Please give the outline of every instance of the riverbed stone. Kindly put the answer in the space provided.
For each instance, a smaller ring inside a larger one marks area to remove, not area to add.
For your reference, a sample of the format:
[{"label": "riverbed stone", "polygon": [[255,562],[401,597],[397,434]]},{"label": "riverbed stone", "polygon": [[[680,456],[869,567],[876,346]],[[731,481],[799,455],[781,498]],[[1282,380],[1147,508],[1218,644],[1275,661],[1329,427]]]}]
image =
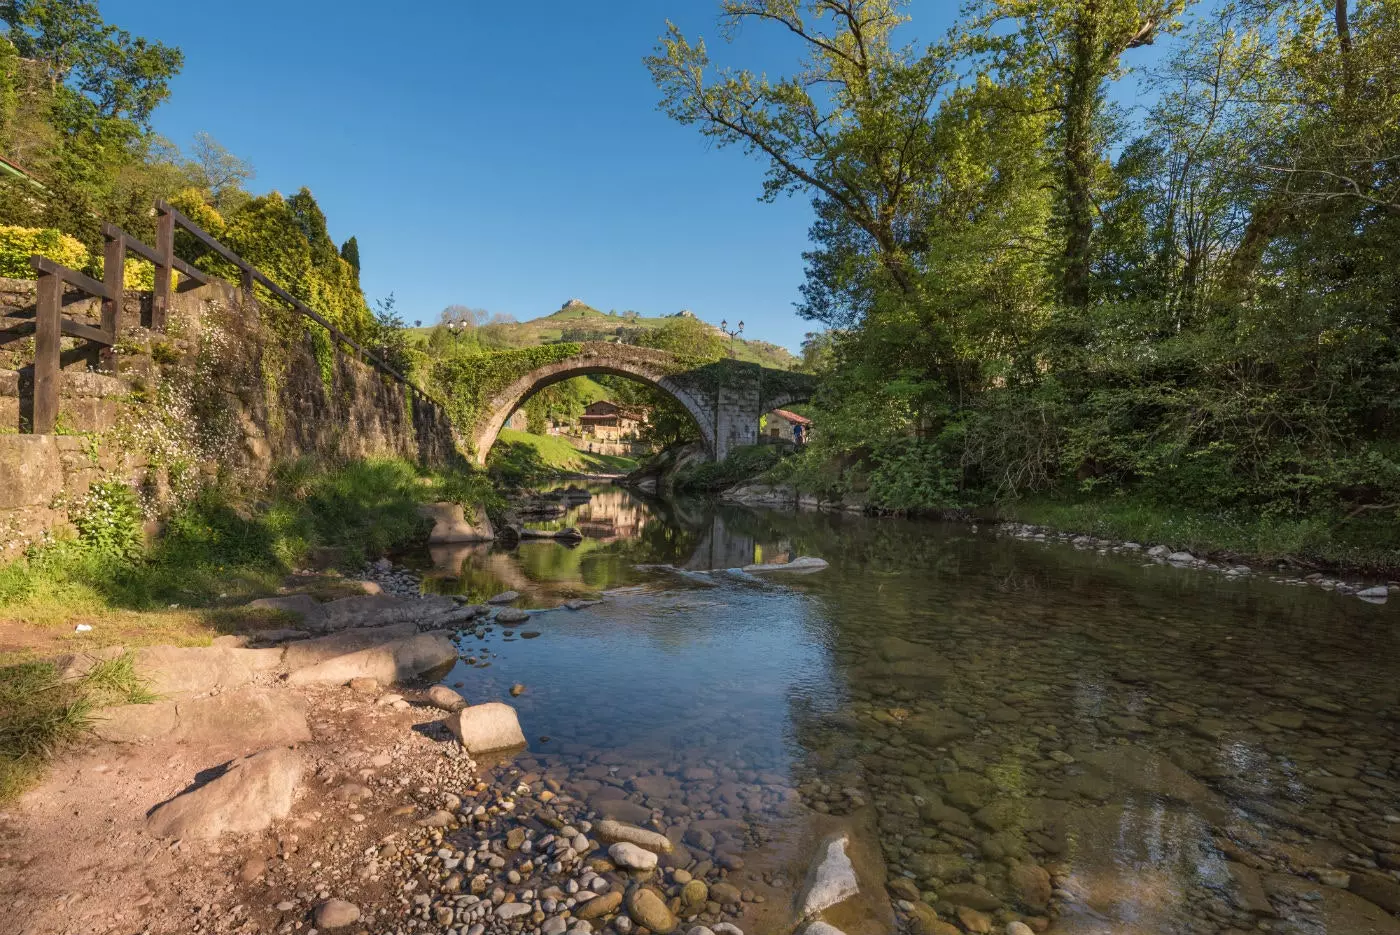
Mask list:
[{"label": "riverbed stone", "polygon": [[470,753],[487,752],[526,745],[526,740],[520,726],[516,712],[511,706],[498,702],[490,702],[484,704],[469,706],[448,716],[445,723],[461,745]]},{"label": "riverbed stone", "polygon": [[574,910],[575,917],[585,920],[593,920],[614,912],[621,906],[623,899],[623,893],[619,890],[613,890],[588,900]]},{"label": "riverbed stone", "polygon": [[236,760],[219,776],[160,805],[147,819],[147,830],[156,837],[212,839],[226,833],[245,833],[262,830],[289,814],[302,777],[303,763],[300,754],[285,748],[274,748]]},{"label": "riverbed stone", "polygon": [[660,854],[673,852],[674,845],[665,835],[612,819],[604,819],[594,825],[592,832],[599,840],[606,844],[625,842],[634,844]]},{"label": "riverbed stone", "polygon": [[343,899],[333,898],[324,902],[317,907],[314,913],[314,922],[318,928],[333,930],[346,927],[359,921],[361,913],[359,907]]},{"label": "riverbed stone", "polygon": [[1026,862],[1017,862],[1010,865],[1009,878],[1021,904],[1034,911],[1042,911],[1048,906],[1052,893],[1052,885],[1049,873],[1037,864]]},{"label": "riverbed stone", "polygon": [[651,870],[656,867],[658,858],[655,853],[632,843],[623,841],[613,844],[608,850],[609,857],[616,865],[633,870]]},{"label": "riverbed stone", "polygon": [[428,701],[436,707],[449,712],[456,712],[467,706],[467,702],[460,693],[444,685],[434,685],[427,692]]},{"label": "riverbed stone", "polygon": [[850,839],[845,834],[826,839],[818,849],[819,861],[811,870],[804,893],[798,904],[798,915],[804,918],[812,916],[857,894],[860,888],[853,865],[845,850]]},{"label": "riverbed stone", "polygon": [[669,935],[677,926],[677,919],[667,906],[665,900],[652,888],[645,886],[638,886],[627,895],[627,908],[629,916],[638,924],[660,935]]},{"label": "riverbed stone", "polygon": [[394,640],[380,645],[339,656],[291,672],[288,677],[289,684],[303,685],[323,683],[344,684],[355,678],[376,678],[382,684],[392,684],[413,679],[426,673],[455,663],[458,657],[456,647],[447,636],[435,633],[423,633],[404,639]]}]

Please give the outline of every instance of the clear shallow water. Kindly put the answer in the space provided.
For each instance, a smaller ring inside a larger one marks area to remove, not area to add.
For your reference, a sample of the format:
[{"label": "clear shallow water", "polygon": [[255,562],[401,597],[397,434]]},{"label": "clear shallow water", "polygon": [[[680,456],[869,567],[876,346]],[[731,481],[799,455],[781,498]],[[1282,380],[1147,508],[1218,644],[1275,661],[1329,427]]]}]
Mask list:
[{"label": "clear shallow water", "polygon": [[[639,822],[650,815],[688,845],[691,867],[742,855],[746,869],[732,876],[766,901],[746,904],[749,933],[786,930],[790,896],[822,834],[848,832],[863,874],[892,880],[895,899],[921,900],[964,928],[1018,917],[1061,933],[1235,932],[1398,933],[1400,846],[1400,612],[1339,596],[1013,540],[961,526],[836,515],[767,513],[640,501],[619,488],[597,487],[595,499],[553,524],[579,526],[584,543],[527,542],[514,551],[478,547],[437,555],[438,589],[478,594],[518,589],[535,608],[616,589],[596,608],[538,613],[511,638],[498,629],[462,640],[479,661],[450,674],[472,701],[507,699],[512,683],[527,687],[515,703],[532,746],[509,765],[549,777],[599,810]],[[820,574],[754,580],[718,572],[690,577],[633,567],[652,562],[706,571],[803,553],[832,563]],[[849,932],[889,930],[873,901],[842,917]],[[929,916],[900,912],[900,925],[933,932]]]}]

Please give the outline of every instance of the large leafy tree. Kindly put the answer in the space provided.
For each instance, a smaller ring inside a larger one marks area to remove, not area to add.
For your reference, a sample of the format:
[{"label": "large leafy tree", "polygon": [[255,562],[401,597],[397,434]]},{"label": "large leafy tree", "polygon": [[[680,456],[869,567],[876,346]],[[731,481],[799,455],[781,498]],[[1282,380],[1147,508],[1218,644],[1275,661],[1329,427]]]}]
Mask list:
[{"label": "large leafy tree", "polygon": [[924,50],[896,44],[893,33],[905,18],[894,0],[723,0],[720,32],[727,39],[748,23],[786,30],[801,46],[801,63],[795,73],[773,80],[749,70],[714,67],[703,41],[689,41],[673,23],[647,64],[662,95],[662,108],[680,123],[697,125],[704,135],[722,145],[738,145],[768,162],[764,197],[799,191],[819,197],[829,208],[833,223],[850,225],[871,240],[878,263],[897,291],[913,296],[919,283],[911,262],[913,215],[922,186],[938,166],[927,115],[952,76],[940,46]]},{"label": "large leafy tree", "polygon": [[99,218],[116,221],[141,234],[149,225],[145,211],[153,194],[168,194],[160,189],[163,177],[143,171],[153,141],[148,131],[151,113],[169,95],[169,84],[183,62],[180,50],[129,33],[103,21],[92,0],[5,0],[0,6],[0,149],[31,171],[44,187],[41,195],[11,178],[0,184],[0,221],[60,227],[94,244],[98,239]]}]

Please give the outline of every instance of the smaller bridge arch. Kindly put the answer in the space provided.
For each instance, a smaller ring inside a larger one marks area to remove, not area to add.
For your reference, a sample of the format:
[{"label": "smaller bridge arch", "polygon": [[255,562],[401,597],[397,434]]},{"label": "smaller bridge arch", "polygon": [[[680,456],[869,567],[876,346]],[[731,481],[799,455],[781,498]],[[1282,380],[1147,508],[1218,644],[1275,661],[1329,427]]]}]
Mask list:
[{"label": "smaller bridge arch", "polygon": [[482,465],[508,417],[536,390],[573,377],[595,374],[613,374],[637,380],[669,394],[692,415],[712,460],[722,460],[733,447],[757,443],[759,416],[774,408],[809,399],[815,384],[813,377],[732,360],[696,365],[665,351],[603,342],[582,343],[578,353],[539,366],[525,373],[494,395],[469,433],[475,460]]}]

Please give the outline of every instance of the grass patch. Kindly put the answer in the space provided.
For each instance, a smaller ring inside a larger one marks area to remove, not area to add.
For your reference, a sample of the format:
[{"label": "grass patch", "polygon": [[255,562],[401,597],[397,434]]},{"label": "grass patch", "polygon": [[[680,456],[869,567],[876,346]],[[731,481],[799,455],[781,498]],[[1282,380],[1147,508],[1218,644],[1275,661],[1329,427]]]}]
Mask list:
[{"label": "grass patch", "polygon": [[1311,566],[1354,569],[1363,572],[1390,574],[1400,568],[1400,549],[1394,540],[1393,524],[1361,518],[1341,520],[1313,516],[1295,517],[1232,511],[1205,512],[1123,496],[1114,496],[1094,500],[1037,498],[1005,503],[996,507],[999,518],[1040,525],[1063,531],[1150,544],[1159,543],[1200,554],[1223,553],[1260,562],[1287,561]]},{"label": "grass patch", "polygon": [[[47,624],[108,615],[121,611],[160,612],[226,607],[274,592],[284,576],[318,552],[333,557],[333,565],[357,571],[367,559],[410,546],[426,534],[429,524],[417,511],[422,502],[444,499],[465,503],[499,503],[481,472],[425,473],[402,460],[367,460],[326,469],[308,461],[291,462],[274,471],[266,487],[252,492],[207,488],[167,520],[162,537],[147,549],[126,547],[130,538],[103,522],[100,533],[52,542],[34,549],[20,559],[0,567],[0,618]],[[138,513],[121,520],[139,533]],[[218,620],[207,620],[205,628],[219,633]],[[188,628],[188,616],[176,628]]]},{"label": "grass patch", "polygon": [[119,657],[101,661],[82,678],[64,679],[53,661],[24,661],[0,667],[0,805],[12,800],[36,780],[49,759],[87,732],[94,711],[115,704],[148,703],[156,699],[135,672],[133,655],[126,653]]},{"label": "grass patch", "polygon": [[554,436],[542,436],[511,429],[502,429],[488,457],[488,466],[491,473],[509,483],[520,484],[556,476],[577,473],[627,473],[637,468],[638,462],[630,457],[606,455],[581,451],[562,438]]}]

